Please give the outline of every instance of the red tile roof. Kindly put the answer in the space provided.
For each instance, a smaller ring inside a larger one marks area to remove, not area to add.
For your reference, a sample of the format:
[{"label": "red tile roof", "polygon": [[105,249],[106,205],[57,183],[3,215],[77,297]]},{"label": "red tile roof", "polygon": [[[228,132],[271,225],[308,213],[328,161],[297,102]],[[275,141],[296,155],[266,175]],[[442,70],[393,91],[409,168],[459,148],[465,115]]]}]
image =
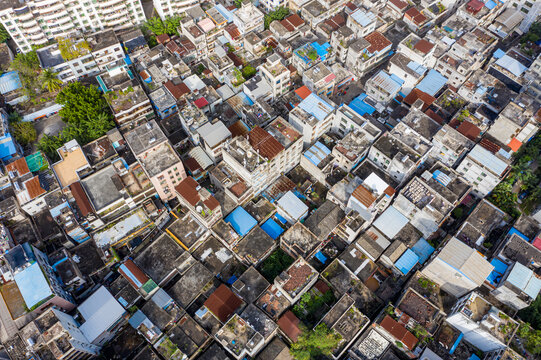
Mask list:
[{"label": "red tile roof", "polygon": [[470,11],[475,13],[480,11],[484,6],[485,5],[482,1],[478,0],[470,0],[467,5],[467,9]]},{"label": "red tile roof", "polygon": [[424,23],[427,19],[417,8],[413,7],[412,7],[405,13],[404,17],[407,18],[411,19],[416,25],[420,25]]},{"label": "red tile roof", "polygon": [[20,158],[6,165],[6,168],[7,172],[12,172],[17,171],[18,176],[21,176],[30,172],[30,171],[26,162],[25,158]]},{"label": "red tile roof", "polygon": [[28,192],[30,199],[32,199],[36,198],[41,195],[46,193],[47,191],[41,187],[38,176],[34,176],[34,177],[26,181],[24,184]]},{"label": "red tile roof", "polygon": [[233,138],[240,136],[246,135],[249,131],[248,127],[240,120],[233,124],[228,127],[228,129],[231,133]]},{"label": "red tile roof", "polygon": [[169,79],[164,85],[167,89],[177,100],[181,98],[184,95],[190,93],[190,91],[186,84],[182,82],[176,85],[171,81]]},{"label": "red tile roof", "polygon": [[421,39],[415,44],[414,49],[418,50],[425,54],[428,54],[435,45],[432,43],[424,39]]},{"label": "red tile roof", "polygon": [[79,209],[79,211],[82,216],[86,216],[93,212],[91,204],[79,181],[71,184],[69,187]]},{"label": "red tile roof", "polygon": [[306,85],[303,86],[295,90],[295,92],[300,98],[304,100],[305,99],[312,93]]},{"label": "red tile roof", "polygon": [[479,135],[481,131],[477,126],[467,120],[464,120],[457,128],[456,130],[460,133],[468,138],[473,141],[475,141]]},{"label": "red tile roof", "polygon": [[401,324],[400,324],[388,315],[386,315],[384,319],[381,321],[380,326],[410,350],[413,350],[419,340]]},{"label": "red tile roof", "polygon": [[181,181],[175,188],[178,195],[185,199],[191,206],[195,207],[200,200],[199,192],[195,189],[200,185],[197,181],[191,177],[187,177]]},{"label": "red tile roof", "polygon": [[356,199],[363,205],[367,208],[368,208],[375,202],[377,198],[367,189],[362,185],[360,185],[353,191],[352,196]]},{"label": "red tile roof", "polygon": [[436,113],[431,109],[427,109],[425,112],[425,114],[429,116],[432,120],[436,121],[438,124],[443,125],[444,121],[444,120],[441,116]]},{"label": "red tile roof", "polygon": [[241,34],[237,27],[234,23],[229,23],[224,29],[230,36],[232,40],[237,40],[241,38]]},{"label": "red tile roof", "polygon": [[258,126],[255,126],[248,134],[248,139],[251,145],[260,155],[269,160],[271,160],[284,150],[284,146],[277,140],[265,130]]},{"label": "red tile roof", "polygon": [[368,52],[373,53],[382,51],[384,49],[392,44],[390,40],[387,39],[384,35],[377,31],[375,31],[365,36],[365,40],[367,40],[370,44],[370,45],[367,50]]},{"label": "red tile roof", "polygon": [[423,109],[425,109],[433,103],[436,99],[436,98],[427,93],[424,92],[416,88],[414,88],[406,97],[404,100],[405,103],[411,106],[419,99],[423,101],[424,104]]},{"label": "red tile roof", "polygon": [[408,4],[406,1],[396,0],[389,0],[389,2],[399,9],[401,10],[405,10],[403,9],[407,8]]},{"label": "red tile roof", "polygon": [[200,98],[194,101],[194,103],[200,110],[209,104],[207,100],[203,97]]},{"label": "red tile roof", "polygon": [[508,146],[512,149],[511,150],[515,152],[519,150],[522,145],[522,142],[521,142],[515,138],[514,138],[509,142]]},{"label": "red tile roof", "polygon": [[203,305],[223,323],[225,323],[228,319],[242,304],[242,300],[233,293],[225,284],[221,284],[208,298]]},{"label": "red tile roof", "polygon": [[162,34],[156,37],[156,42],[157,40],[158,44],[162,44],[166,43],[170,41],[170,38],[168,34]]},{"label": "red tile roof", "polygon": [[538,249],[541,250],[541,237],[535,237],[537,238],[533,241],[532,245]]},{"label": "red tile roof", "polygon": [[497,144],[493,142],[486,138],[484,138],[479,142],[479,146],[480,145],[487,150],[495,154],[497,152],[502,148]]},{"label": "red tile roof", "polygon": [[290,311],[287,311],[277,322],[277,324],[280,328],[293,342],[297,341],[298,337],[302,332],[299,327],[300,320]]},{"label": "red tile roof", "polygon": [[119,267],[118,270],[137,290],[140,287],[134,282],[132,276],[141,284],[143,285],[150,279],[131,259],[127,259],[123,264],[131,274],[130,275],[124,271],[122,267]]}]

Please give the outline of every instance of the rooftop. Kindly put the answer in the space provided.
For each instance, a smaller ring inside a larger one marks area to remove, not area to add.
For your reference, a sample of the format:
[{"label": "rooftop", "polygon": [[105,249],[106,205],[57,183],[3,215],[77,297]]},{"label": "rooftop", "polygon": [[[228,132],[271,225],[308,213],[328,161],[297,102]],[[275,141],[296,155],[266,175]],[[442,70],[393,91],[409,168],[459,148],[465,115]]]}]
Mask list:
[{"label": "rooftop", "polygon": [[125,313],[124,309],[105,287],[101,286],[77,308],[78,311],[84,319],[84,323],[81,324],[79,328],[85,336],[88,341],[92,342],[105,331],[115,324]]},{"label": "rooftop", "polygon": [[310,283],[312,279],[318,275],[318,272],[314,269],[303,259],[299,258],[286,270],[279,275],[274,281],[281,286],[293,299]]},{"label": "rooftop", "polygon": [[90,166],[84,154],[82,149],[76,141],[74,140],[68,142],[61,147],[57,151],[61,159],[57,163],[53,164],[53,168],[58,178],[62,188],[66,187],[79,180],[78,172]]},{"label": "rooftop", "polygon": [[294,249],[297,253],[299,255],[305,258],[312,254],[312,253],[318,246],[322,244],[321,240],[319,239],[309,230],[300,222],[296,222],[295,224],[284,233],[282,235],[280,241],[286,244],[290,248]]},{"label": "rooftop", "polygon": [[213,273],[208,270],[202,263],[196,261],[169,290],[169,293],[176,303],[183,308],[188,308],[195,299],[207,288],[207,284],[213,280]]},{"label": "rooftop", "polygon": [[132,130],[124,134],[124,136],[130,147],[135,155],[138,156],[150,149],[167,140],[166,136],[157,124],[155,120],[152,120],[144,124],[138,126]]},{"label": "rooftop", "polygon": [[257,264],[260,261],[273,249],[275,244],[274,239],[269,235],[259,226],[255,226],[235,247],[235,252],[242,258],[253,264]]},{"label": "rooftop", "polygon": [[232,285],[233,290],[243,299],[248,303],[254,302],[270,285],[268,281],[251,265]]}]

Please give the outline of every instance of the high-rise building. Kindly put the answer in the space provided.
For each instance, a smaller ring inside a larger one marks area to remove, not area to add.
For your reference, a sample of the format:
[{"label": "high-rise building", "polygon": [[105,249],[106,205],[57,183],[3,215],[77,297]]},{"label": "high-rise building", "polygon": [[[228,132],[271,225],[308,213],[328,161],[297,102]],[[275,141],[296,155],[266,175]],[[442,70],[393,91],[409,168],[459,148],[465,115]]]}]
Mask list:
[{"label": "high-rise building", "polygon": [[32,46],[44,45],[56,38],[65,36],[75,33],[89,32],[109,28],[117,29],[131,26],[141,23],[146,19],[140,0],[127,1],[121,0],[80,1],[74,0],[7,0],[0,2],[0,22],[6,29],[21,51],[26,52],[32,50]]}]

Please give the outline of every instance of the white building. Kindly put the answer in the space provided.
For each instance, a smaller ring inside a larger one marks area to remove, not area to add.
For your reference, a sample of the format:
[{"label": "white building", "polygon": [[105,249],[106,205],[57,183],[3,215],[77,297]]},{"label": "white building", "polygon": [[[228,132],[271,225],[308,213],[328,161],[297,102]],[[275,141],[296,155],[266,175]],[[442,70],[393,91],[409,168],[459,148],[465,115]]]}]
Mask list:
[{"label": "white building", "polygon": [[289,113],[289,122],[302,134],[303,140],[305,145],[311,144],[330,129],[334,116],[334,106],[333,106],[315,94],[311,93],[296,107]]},{"label": "white building", "polygon": [[373,13],[369,11],[359,8],[353,12],[348,16],[346,25],[354,32],[357,38],[360,38],[365,36],[376,30],[377,16]]},{"label": "white building", "polygon": [[95,1],[48,0],[20,1],[0,1],[0,22],[6,29],[16,44],[22,52],[32,51],[32,46],[43,45],[56,38],[66,36],[70,34],[101,30],[107,28],[115,29],[132,27],[145,21],[144,11],[140,0],[126,1],[111,0]]},{"label": "white building", "polygon": [[282,59],[278,54],[274,53],[266,59],[266,62],[259,67],[259,73],[263,79],[265,79],[272,89],[272,98],[276,99],[284,94],[289,91],[290,85],[290,77],[291,73],[289,69],[282,64]]},{"label": "white building", "polygon": [[524,19],[519,27],[521,31],[525,33],[529,30],[530,26],[534,23],[541,13],[541,2],[537,1],[521,0],[514,0],[509,2],[505,2],[506,6],[520,11],[524,17]]},{"label": "white building", "polygon": [[237,27],[241,34],[244,35],[254,30],[256,33],[264,31],[264,15],[252,2],[244,0],[242,4],[241,8],[237,9],[233,14],[233,22]]},{"label": "white building", "polygon": [[161,19],[164,19],[168,17],[173,17],[182,14],[187,10],[199,4],[199,0],[153,0],[154,9]]},{"label": "white building", "polygon": [[483,196],[485,196],[492,191],[497,184],[501,181],[508,172],[511,161],[511,155],[500,149],[497,153],[493,153],[483,147],[478,143],[460,163],[457,168],[457,172],[472,184],[475,192]]},{"label": "white building", "polygon": [[498,300],[516,310],[522,309],[528,306],[532,301],[536,299],[541,289],[541,279],[530,269],[518,262],[517,262],[512,265],[511,269],[506,272],[500,281],[497,288],[490,293]]}]

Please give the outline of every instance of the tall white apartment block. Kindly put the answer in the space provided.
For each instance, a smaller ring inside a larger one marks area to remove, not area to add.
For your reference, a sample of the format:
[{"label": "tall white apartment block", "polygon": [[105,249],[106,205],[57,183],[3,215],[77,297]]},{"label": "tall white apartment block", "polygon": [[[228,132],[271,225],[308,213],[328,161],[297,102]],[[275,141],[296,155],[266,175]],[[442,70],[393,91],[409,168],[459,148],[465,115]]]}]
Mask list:
[{"label": "tall white apartment block", "polygon": [[6,29],[19,48],[23,52],[31,51],[33,46],[43,45],[59,37],[63,37],[75,33],[91,32],[108,28],[116,29],[133,26],[146,20],[140,0],[91,0],[87,1],[71,0],[35,0],[31,1],[19,0],[2,0],[0,4],[0,22]]},{"label": "tall white apartment block", "polygon": [[159,16],[163,19],[170,17],[176,16],[180,15],[188,9],[193,7],[199,4],[199,0],[153,0],[154,9]]}]

